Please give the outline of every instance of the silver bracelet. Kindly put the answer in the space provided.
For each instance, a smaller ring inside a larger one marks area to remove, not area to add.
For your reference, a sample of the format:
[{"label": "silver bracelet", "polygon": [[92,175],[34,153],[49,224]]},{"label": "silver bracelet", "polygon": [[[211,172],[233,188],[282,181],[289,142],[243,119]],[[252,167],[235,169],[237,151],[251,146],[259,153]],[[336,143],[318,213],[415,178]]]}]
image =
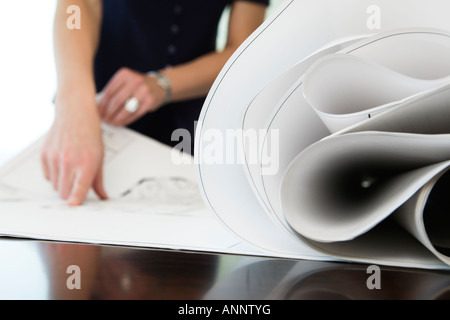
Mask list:
[{"label": "silver bracelet", "polygon": [[171,83],[169,78],[156,71],[153,71],[146,74],[150,77],[154,77],[156,80],[158,85],[164,89],[165,93],[165,98],[163,102],[163,105],[168,103],[171,99],[172,94],[172,90]]}]

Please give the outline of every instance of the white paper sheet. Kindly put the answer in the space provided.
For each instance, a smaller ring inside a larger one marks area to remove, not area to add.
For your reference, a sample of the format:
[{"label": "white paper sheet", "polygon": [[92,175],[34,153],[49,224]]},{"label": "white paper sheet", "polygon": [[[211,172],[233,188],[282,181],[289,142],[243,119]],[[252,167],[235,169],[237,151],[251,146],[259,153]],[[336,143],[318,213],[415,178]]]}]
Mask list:
[{"label": "white paper sheet", "polygon": [[[369,37],[352,45],[339,53],[330,54],[317,60],[306,72],[303,87],[305,98],[331,132],[336,132],[387,110],[415,96],[444,85],[450,81],[450,33],[444,30],[410,28],[412,29],[400,29],[382,33],[374,37]],[[399,51],[408,52],[402,59],[395,58]],[[387,53],[395,52],[392,58],[388,60]]]},{"label": "white paper sheet", "polygon": [[395,133],[372,132],[368,131],[329,138],[308,148],[294,160],[287,172],[281,190],[284,215],[296,231],[310,239],[325,242],[350,240],[368,231],[391,214],[429,181],[449,166],[450,152],[450,135],[431,136]]},{"label": "white paper sheet", "polygon": [[264,253],[244,244],[226,231],[209,209],[205,206],[198,189],[192,158],[186,155],[175,159],[183,164],[174,164],[172,157],[180,157],[178,152],[173,153],[172,149],[128,129],[106,126],[102,127],[105,147],[105,187],[110,199],[106,201],[99,201],[92,191],[83,205],[79,207],[69,207],[61,200],[43,175],[40,162],[40,152],[43,138],[39,139],[23,152],[0,169],[0,234],[4,236],[25,237],[51,240],[149,247],[171,249],[264,255]]}]

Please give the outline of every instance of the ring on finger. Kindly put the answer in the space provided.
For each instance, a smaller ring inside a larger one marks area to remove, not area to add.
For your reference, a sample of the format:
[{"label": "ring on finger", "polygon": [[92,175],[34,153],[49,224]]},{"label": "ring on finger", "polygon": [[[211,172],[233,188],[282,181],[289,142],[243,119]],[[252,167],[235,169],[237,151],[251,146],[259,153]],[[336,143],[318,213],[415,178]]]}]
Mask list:
[{"label": "ring on finger", "polygon": [[139,100],[135,97],[130,97],[132,98],[127,99],[124,106],[125,110],[126,110],[131,113],[135,113],[139,108],[140,104]]}]

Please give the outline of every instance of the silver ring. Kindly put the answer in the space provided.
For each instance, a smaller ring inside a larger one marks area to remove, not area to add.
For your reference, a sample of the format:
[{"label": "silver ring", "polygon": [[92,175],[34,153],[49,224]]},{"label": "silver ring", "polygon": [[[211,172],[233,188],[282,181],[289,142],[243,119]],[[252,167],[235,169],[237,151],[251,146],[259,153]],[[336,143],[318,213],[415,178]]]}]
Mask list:
[{"label": "silver ring", "polygon": [[126,100],[124,108],[129,112],[131,113],[135,113],[139,108],[140,104],[138,99],[135,97],[133,97]]}]

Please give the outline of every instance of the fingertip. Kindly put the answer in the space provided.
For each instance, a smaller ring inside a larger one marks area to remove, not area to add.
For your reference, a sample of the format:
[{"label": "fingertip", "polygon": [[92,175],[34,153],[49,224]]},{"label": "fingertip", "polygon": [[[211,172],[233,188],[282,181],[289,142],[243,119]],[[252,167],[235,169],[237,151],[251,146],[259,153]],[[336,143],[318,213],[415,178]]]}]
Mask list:
[{"label": "fingertip", "polygon": [[78,206],[82,204],[87,195],[90,188],[89,184],[85,184],[85,180],[84,182],[80,177],[78,177],[73,186],[73,190],[68,198],[67,203],[70,206]]},{"label": "fingertip", "polygon": [[103,185],[102,179],[102,175],[99,176],[95,182],[93,187],[94,191],[101,200],[106,200],[109,198],[107,193]]},{"label": "fingertip", "polygon": [[80,205],[84,202],[78,198],[74,197],[70,197],[67,201],[67,205],[71,207],[81,206]]},{"label": "fingertip", "polygon": [[108,200],[109,197],[108,197],[107,193],[103,190],[99,191],[101,190],[94,190],[98,197],[102,200]]},{"label": "fingertip", "polygon": [[103,200],[107,200],[109,197],[106,191],[103,189],[100,196]]}]

